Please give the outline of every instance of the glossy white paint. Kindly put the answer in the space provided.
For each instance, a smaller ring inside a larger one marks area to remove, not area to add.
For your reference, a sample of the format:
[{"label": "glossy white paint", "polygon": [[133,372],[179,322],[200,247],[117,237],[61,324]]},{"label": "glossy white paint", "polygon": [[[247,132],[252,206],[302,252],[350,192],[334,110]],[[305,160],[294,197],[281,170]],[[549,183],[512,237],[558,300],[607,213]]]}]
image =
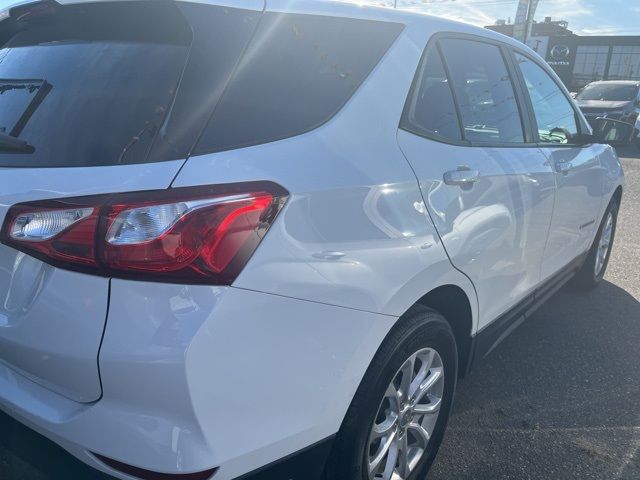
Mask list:
[{"label": "glossy white paint", "polygon": [[[278,182],[291,193],[287,206],[235,283],[238,287],[386,314],[400,315],[431,289],[448,284],[460,285],[471,300],[475,320],[475,303],[473,287],[467,278],[451,268],[448,258],[423,206],[422,197],[413,172],[398,146],[395,137],[403,107],[421,52],[415,47],[411,38],[401,36],[366,82],[336,117],[320,128],[300,136],[260,146],[189,158],[172,186],[176,187],[214,183],[231,183],[258,179]],[[326,255],[337,251],[340,255]]]},{"label": "glossy white paint", "polygon": [[[426,293],[442,285],[455,285],[469,297],[473,318],[471,334],[489,323],[539,284],[554,247],[546,237],[588,245],[594,233],[575,230],[578,218],[599,217],[622,179],[621,166],[611,147],[596,147],[575,153],[576,174],[559,179],[552,161],[566,154],[532,148],[480,149],[439,144],[397,129],[403,106],[425,45],[434,32],[446,31],[472,33],[520,45],[492,32],[436,18],[332,2],[273,0],[267,3],[270,10],[350,16],[407,23],[404,31],[360,89],[332,121],[304,135],[268,144],[153,165],[37,170],[0,170],[0,218],[10,205],[23,201],[99,193],[258,180],[276,181],[291,193],[287,204],[252,258],[232,287],[191,286],[111,280],[109,312],[98,359],[99,338],[105,325],[108,280],[60,271],[29,258],[16,268],[18,253],[0,245],[0,291],[11,300],[0,315],[0,407],[95,467],[124,479],[88,454],[92,451],[138,467],[161,472],[186,473],[220,466],[216,480],[229,480],[335,434],[376,349],[401,315]],[[442,184],[443,173],[465,163],[482,173],[480,182],[470,192]],[[261,2],[246,1],[241,5],[259,10]],[[103,388],[99,391],[97,359]],[[561,200],[566,209],[553,210]],[[70,379],[69,370],[82,372]]]},{"label": "glossy white paint", "polygon": [[[97,361],[97,355],[104,328],[108,297],[108,279],[60,270],[6,246],[0,244],[0,361],[57,392],[79,402],[93,402],[101,395]],[[0,169],[0,219],[4,219],[9,206],[20,202],[123,191],[162,189],[168,186],[183,162],[107,167],[46,169]]]},{"label": "glossy white paint", "polygon": [[604,188],[605,174],[599,157],[610,147],[602,145],[592,145],[584,148],[540,148],[543,154],[555,171],[556,183],[556,199],[546,252],[542,264],[542,278],[546,279],[565,266],[577,255],[589,249],[602,218],[603,210],[611,197],[612,191],[605,201]]},{"label": "glossy white paint", "polygon": [[[475,286],[480,302],[480,329],[529,294],[540,282],[539,270],[531,267],[542,262],[553,209],[555,187],[554,174],[548,163],[536,148],[488,148],[457,146],[440,143],[400,130],[398,141],[417,174],[428,209],[453,264],[467,275]],[[443,173],[457,168],[460,165],[480,172],[479,180],[470,189],[444,184]]]},{"label": "glossy white paint", "polygon": [[376,348],[398,318],[227,287],[168,285],[112,280],[112,300],[100,361],[104,395],[98,403],[83,406],[36,385],[6,368],[0,368],[0,406],[62,445],[83,460],[113,474],[86,455],[87,449],[144,468],[168,472],[187,472],[222,466],[215,480],[228,480],[335,433]]}]

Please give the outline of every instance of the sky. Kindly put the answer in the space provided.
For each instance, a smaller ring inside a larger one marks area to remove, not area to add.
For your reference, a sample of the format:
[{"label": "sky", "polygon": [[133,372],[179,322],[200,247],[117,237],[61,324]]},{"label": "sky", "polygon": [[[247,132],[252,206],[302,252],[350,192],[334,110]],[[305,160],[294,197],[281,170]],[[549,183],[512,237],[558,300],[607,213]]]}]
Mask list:
[{"label": "sky", "polygon": [[[569,28],[579,35],[640,35],[640,0],[540,0],[535,20],[542,21],[546,16],[550,16],[555,20],[565,20],[569,22]],[[418,9],[432,14],[467,22],[480,26],[492,24],[498,19],[514,18],[518,0],[398,0],[398,4],[405,8]],[[0,0],[0,8],[15,4],[17,0]],[[393,0],[364,0],[363,3],[393,3]]]},{"label": "sky", "polygon": [[[553,20],[565,20],[569,22],[569,28],[579,35],[640,35],[640,0],[540,0],[535,19],[540,22],[547,16],[551,16]],[[482,26],[493,24],[496,19],[506,19],[515,17],[518,0],[398,0],[398,5],[408,8],[421,10],[433,14]],[[392,3],[392,0],[386,0],[386,3]]]}]

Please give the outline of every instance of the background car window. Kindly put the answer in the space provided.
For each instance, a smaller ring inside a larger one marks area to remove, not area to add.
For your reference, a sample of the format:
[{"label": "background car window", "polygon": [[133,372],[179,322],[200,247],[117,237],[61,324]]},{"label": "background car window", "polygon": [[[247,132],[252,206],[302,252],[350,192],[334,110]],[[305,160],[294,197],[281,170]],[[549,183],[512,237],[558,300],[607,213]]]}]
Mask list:
[{"label": "background car window", "polygon": [[571,136],[579,133],[575,112],[569,100],[556,83],[544,69],[528,58],[516,53],[516,59],[522,72],[531,100],[537,123],[540,140],[546,143],[568,143]]},{"label": "background car window", "polygon": [[579,100],[587,101],[591,100],[610,101],[633,101],[638,95],[638,87],[634,85],[606,84],[592,84],[585,87],[576,97]]},{"label": "background car window", "polygon": [[202,154],[265,143],[298,135],[318,127],[336,114],[355,92],[378,63],[402,30],[402,25],[394,23],[346,18],[300,14],[267,13],[262,16],[255,33],[196,148],[195,154]]},{"label": "background car window", "polygon": [[410,99],[401,123],[401,128],[420,134],[433,135],[454,140],[461,140],[462,136],[451,90],[440,55],[437,49],[433,47],[423,63],[413,95]]},{"label": "background car window", "polygon": [[441,40],[442,52],[453,82],[464,129],[464,137],[472,142],[485,143],[513,143],[524,142],[524,137],[521,119],[512,84],[500,49],[493,45],[468,40],[454,39]]}]

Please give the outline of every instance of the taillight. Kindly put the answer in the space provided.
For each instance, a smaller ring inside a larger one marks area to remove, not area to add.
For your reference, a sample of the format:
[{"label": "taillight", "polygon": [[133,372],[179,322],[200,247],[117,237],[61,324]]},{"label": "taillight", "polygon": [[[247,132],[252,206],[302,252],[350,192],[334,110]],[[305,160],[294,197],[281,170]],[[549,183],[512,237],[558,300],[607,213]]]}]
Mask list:
[{"label": "taillight", "polygon": [[0,236],[1,242],[58,267],[106,276],[158,281],[227,285],[232,283],[253,253],[289,195],[283,188],[270,182],[251,183],[174,189],[34,202],[15,205],[8,211]]}]

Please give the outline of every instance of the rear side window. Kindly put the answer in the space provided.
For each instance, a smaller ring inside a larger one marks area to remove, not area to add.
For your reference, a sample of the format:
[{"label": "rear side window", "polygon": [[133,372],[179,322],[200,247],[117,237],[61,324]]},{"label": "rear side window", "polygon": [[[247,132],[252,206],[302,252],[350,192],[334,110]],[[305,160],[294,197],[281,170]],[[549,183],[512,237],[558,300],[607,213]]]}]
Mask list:
[{"label": "rear side window", "polygon": [[439,53],[437,48],[433,48],[428,51],[427,56],[419,73],[414,88],[414,92],[406,107],[401,124],[401,128],[423,135],[439,137],[458,141],[462,140],[462,136],[450,85]]},{"label": "rear side window", "polygon": [[193,30],[193,40],[182,79],[168,118],[157,138],[150,156],[152,161],[158,161],[185,158],[191,152],[221,97],[230,78],[260,19],[262,12],[189,2],[177,2],[178,7]]},{"label": "rear side window", "polygon": [[450,73],[464,129],[464,138],[474,143],[524,143],[523,126],[511,79],[499,47],[486,43],[460,39],[442,39],[440,43],[442,54]]},{"label": "rear side window", "polygon": [[557,84],[544,69],[523,55],[515,52],[515,57],[524,78],[530,97],[537,124],[540,141],[544,143],[569,143],[570,137],[579,133],[575,110],[568,99]]},{"label": "rear side window", "polygon": [[58,13],[23,26],[0,50],[0,132],[27,142],[31,148],[16,152],[0,142],[0,166],[34,167],[110,165],[144,161],[148,150],[170,107],[186,60],[191,40],[191,31],[174,5],[152,1],[63,6]]},{"label": "rear side window", "polygon": [[297,14],[267,13],[261,18],[253,38],[241,60],[195,150],[196,155],[265,143],[298,135],[316,128],[331,118],[349,99],[378,63],[402,30],[399,24],[355,19]]}]

